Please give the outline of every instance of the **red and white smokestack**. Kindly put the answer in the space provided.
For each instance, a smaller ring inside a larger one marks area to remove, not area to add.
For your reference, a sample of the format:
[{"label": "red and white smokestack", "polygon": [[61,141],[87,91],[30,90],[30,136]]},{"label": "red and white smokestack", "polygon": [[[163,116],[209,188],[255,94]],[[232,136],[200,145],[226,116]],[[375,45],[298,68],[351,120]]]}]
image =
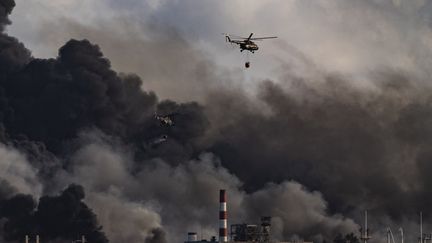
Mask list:
[{"label": "red and white smokestack", "polygon": [[220,199],[219,226],[219,242],[228,242],[228,238],[227,221],[227,202],[226,191],[224,190],[220,190]]}]

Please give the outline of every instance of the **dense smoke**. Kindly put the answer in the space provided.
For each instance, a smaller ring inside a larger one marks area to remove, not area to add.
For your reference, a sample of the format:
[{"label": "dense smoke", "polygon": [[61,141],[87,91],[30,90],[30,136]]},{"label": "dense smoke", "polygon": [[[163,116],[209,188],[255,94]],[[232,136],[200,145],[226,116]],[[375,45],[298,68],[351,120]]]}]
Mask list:
[{"label": "dense smoke", "polygon": [[13,8],[14,8],[15,4],[14,0],[10,0],[8,1],[2,1],[0,5],[0,31],[3,31],[6,24],[10,24],[10,20],[8,19],[8,15],[11,13]]},{"label": "dense smoke", "polygon": [[[273,215],[273,238],[279,239],[301,238],[318,241],[333,239],[338,234],[357,233],[361,210],[369,209],[375,228],[403,226],[414,230],[418,211],[426,209],[432,202],[428,189],[432,183],[428,175],[431,157],[428,147],[432,135],[429,126],[432,119],[431,88],[418,76],[403,70],[378,68],[364,77],[371,83],[364,86],[354,83],[355,78],[348,75],[329,73],[313,66],[312,61],[297,51],[283,47],[283,51],[295,52],[293,62],[282,66],[279,79],[260,81],[257,93],[252,95],[233,86],[203,90],[204,103],[180,103],[170,100],[159,100],[155,93],[146,91],[146,85],[137,75],[116,73],[99,47],[87,40],[71,40],[61,47],[56,58],[48,59],[34,58],[18,40],[4,33],[5,26],[10,23],[8,16],[15,4],[13,0],[0,0],[0,142],[0,233],[4,241],[17,241],[27,234],[39,234],[47,242],[69,241],[85,234],[90,242],[137,242],[160,243],[181,241],[189,230],[199,232],[206,238],[217,234],[218,189],[226,188],[228,192],[229,223],[257,222],[262,215]],[[203,77],[204,82],[231,77],[221,75],[220,67],[203,57],[181,40],[177,43],[184,49],[180,56],[195,55],[189,64],[203,61],[202,72],[194,72],[194,78]],[[154,115],[172,114],[173,126],[164,126]],[[172,40],[165,39],[160,45],[155,40],[149,45],[159,51]],[[380,232],[376,229],[374,237],[379,242]],[[431,217],[426,211],[424,221]],[[181,39],[171,32],[170,37]]]},{"label": "dense smoke", "polygon": [[82,233],[90,242],[107,242],[105,235],[99,230],[101,230],[96,221],[96,215],[81,201],[85,198],[84,190],[81,186],[75,185],[71,185],[58,196],[43,196],[37,205],[33,198],[29,195],[18,194],[1,202],[0,207],[0,216],[7,219],[4,225],[4,239],[7,241],[22,241],[25,235],[35,236],[37,233],[43,240],[48,242],[61,240],[66,241],[76,240]]},{"label": "dense smoke", "polygon": [[[224,111],[235,115],[216,123],[218,128],[214,150],[225,162],[226,167],[238,174],[250,190],[255,190],[269,181],[279,182],[289,178],[299,181],[310,188],[321,191],[330,201],[331,208],[338,212],[349,212],[353,207],[372,208],[383,214],[398,218],[406,214],[414,214],[431,203],[428,190],[429,182],[423,175],[428,158],[426,145],[429,138],[427,126],[431,100],[430,89],[418,89],[409,78],[402,73],[392,72],[373,75],[377,85],[369,89],[352,88],[343,77],[333,76],[324,76],[324,80],[311,81],[293,77],[286,77],[289,88],[268,81],[263,83],[258,96],[268,112],[264,113],[246,108],[240,104],[251,103],[240,96],[233,98],[222,93],[217,94],[219,98],[212,107],[218,107],[219,103],[240,99],[239,106],[233,105],[228,109],[222,104]],[[214,117],[221,110],[214,110]],[[247,163],[248,170],[242,170]],[[397,200],[399,205],[391,203]]]},{"label": "dense smoke", "polygon": [[[106,233],[110,239],[127,239],[142,240],[152,234],[153,230],[162,227],[169,233],[169,242],[180,240],[185,232],[192,231],[202,232],[205,238],[216,235],[215,220],[217,213],[219,188],[227,188],[229,197],[228,204],[230,222],[257,222],[261,215],[274,215],[274,237],[279,240],[295,234],[304,237],[311,237],[315,239],[330,238],[337,232],[349,232],[357,230],[356,223],[339,215],[328,215],[327,204],[319,192],[311,192],[296,182],[286,182],[279,185],[272,184],[252,194],[245,193],[240,180],[224,168],[213,154],[202,154],[196,159],[184,162],[180,165],[171,165],[159,159],[148,161],[147,166],[134,176],[130,176],[130,169],[134,162],[130,152],[101,140],[93,135],[93,139],[85,138],[86,142],[82,142],[83,146],[73,157],[74,166],[66,176],[62,176],[56,184],[81,183],[86,185],[91,194],[88,198],[88,202],[99,216],[102,225],[110,225],[111,221],[123,223],[111,225],[122,230],[110,230]],[[103,178],[95,181],[94,176],[100,173],[105,174]]]}]

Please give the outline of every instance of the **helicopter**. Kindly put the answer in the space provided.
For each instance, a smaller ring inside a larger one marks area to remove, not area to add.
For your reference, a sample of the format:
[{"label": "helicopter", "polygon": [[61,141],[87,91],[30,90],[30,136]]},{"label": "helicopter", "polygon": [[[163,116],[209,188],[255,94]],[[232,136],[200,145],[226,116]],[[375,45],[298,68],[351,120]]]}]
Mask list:
[{"label": "helicopter", "polygon": [[[258,37],[252,38],[253,34],[253,33],[250,34],[248,38],[231,35],[225,33],[225,40],[230,43],[239,45],[240,49],[240,52],[243,52],[244,50],[249,51],[254,54],[259,48],[257,44],[253,41],[259,41],[267,39],[274,39],[278,37],[274,36],[262,37]],[[248,60],[245,64],[245,67],[248,68],[250,67],[250,63]]]},{"label": "helicopter", "polygon": [[272,39],[277,38],[276,36],[262,37],[258,37],[252,38],[253,34],[252,32],[247,38],[243,37],[233,36],[234,35],[224,34],[227,42],[229,42],[234,44],[238,44],[242,53],[245,50],[249,51],[253,53],[259,49],[258,45],[252,41],[259,41],[267,39]]},{"label": "helicopter", "polygon": [[166,126],[173,126],[174,124],[173,120],[168,116],[164,116],[155,114],[155,119],[157,119],[160,123],[161,125]]},{"label": "helicopter", "polygon": [[174,117],[180,115],[179,113],[171,113],[163,115],[162,115],[155,113],[154,115],[155,119],[159,121],[160,125],[168,127],[175,126]]}]

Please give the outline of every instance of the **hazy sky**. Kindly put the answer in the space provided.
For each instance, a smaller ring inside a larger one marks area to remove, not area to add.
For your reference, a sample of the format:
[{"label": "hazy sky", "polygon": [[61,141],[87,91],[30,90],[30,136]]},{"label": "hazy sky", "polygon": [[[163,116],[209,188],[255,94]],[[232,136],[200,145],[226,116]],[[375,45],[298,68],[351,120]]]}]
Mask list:
[{"label": "hazy sky", "polygon": [[[432,38],[429,12],[432,2],[425,0],[367,0],[363,1],[327,0],[234,1],[154,0],[145,1],[129,0],[122,1],[106,0],[63,0],[59,1],[41,0],[17,0],[17,6],[11,17],[13,25],[7,28],[10,34],[16,36],[28,46],[36,57],[55,57],[59,47],[70,38],[87,38],[100,45],[118,71],[138,73],[145,81],[163,97],[190,99],[198,95],[172,90],[171,75],[171,69],[181,68],[184,81],[197,79],[193,74],[206,60],[217,64],[219,72],[227,72],[231,82],[248,86],[256,80],[271,78],[277,80],[282,70],[288,67],[301,72],[313,72],[310,67],[331,72],[347,74],[361,80],[363,75],[379,68],[399,69],[426,78],[430,73]],[[279,39],[260,42],[260,50],[251,56],[252,68],[245,70],[243,64],[247,57],[235,48],[224,42],[223,32],[246,36],[253,31],[257,35],[278,35]],[[185,59],[194,59],[195,61],[186,66]],[[194,81],[189,81],[195,86],[200,86],[200,80]],[[135,47],[141,45],[142,52],[137,53]],[[218,79],[218,85],[226,80]],[[135,51],[128,51],[128,46]]]}]

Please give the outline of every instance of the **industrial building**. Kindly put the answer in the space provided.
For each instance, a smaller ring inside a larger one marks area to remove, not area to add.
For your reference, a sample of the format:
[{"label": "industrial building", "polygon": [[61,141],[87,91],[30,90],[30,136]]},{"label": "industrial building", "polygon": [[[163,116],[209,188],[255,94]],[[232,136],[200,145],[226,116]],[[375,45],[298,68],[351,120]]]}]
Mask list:
[{"label": "industrial building", "polygon": [[[229,237],[228,236],[227,209],[227,196],[225,190],[220,190],[220,197],[219,204],[220,202],[219,215],[219,236],[218,240],[214,235],[210,240],[204,239],[199,240],[196,232],[189,232],[187,236],[187,240],[183,243],[206,243],[211,242],[228,243],[228,242],[232,243],[236,242],[243,243],[268,243],[273,242],[271,239],[271,216],[265,216],[261,217],[261,224],[233,224],[230,226]],[[311,242],[305,242],[295,242],[298,243],[313,243]],[[277,242],[280,243],[293,243],[291,242]]]}]

